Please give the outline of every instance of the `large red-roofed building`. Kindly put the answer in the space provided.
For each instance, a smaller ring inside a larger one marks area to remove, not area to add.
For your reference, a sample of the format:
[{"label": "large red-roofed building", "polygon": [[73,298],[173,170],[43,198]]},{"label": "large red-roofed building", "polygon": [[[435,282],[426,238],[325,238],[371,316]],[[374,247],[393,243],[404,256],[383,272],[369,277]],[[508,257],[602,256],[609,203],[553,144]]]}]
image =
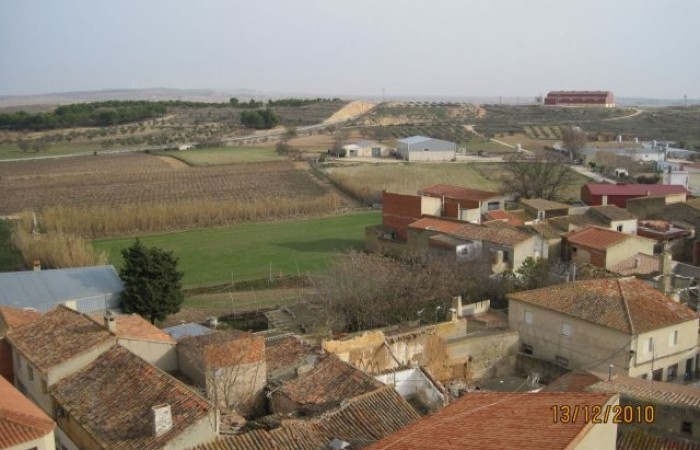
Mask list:
[{"label": "large red-roofed building", "polygon": [[688,192],[684,186],[680,185],[638,184],[616,184],[594,183],[587,183],[581,187],[581,200],[586,204],[590,206],[609,205],[615,205],[621,208],[626,208],[628,199],[649,196],[663,196],[667,197],[667,203],[682,202],[686,201]]},{"label": "large red-roofed building", "polygon": [[607,91],[550,91],[547,95],[544,101],[544,105],[561,106],[591,106],[614,107],[615,103],[613,92]]}]

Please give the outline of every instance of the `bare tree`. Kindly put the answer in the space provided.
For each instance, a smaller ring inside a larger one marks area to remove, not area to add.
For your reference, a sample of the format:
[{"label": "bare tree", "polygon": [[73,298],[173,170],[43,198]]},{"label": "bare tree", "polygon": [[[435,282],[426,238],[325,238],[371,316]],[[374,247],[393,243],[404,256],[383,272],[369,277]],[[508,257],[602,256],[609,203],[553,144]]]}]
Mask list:
[{"label": "bare tree", "polygon": [[501,180],[503,192],[517,197],[528,198],[541,198],[551,200],[556,200],[562,198],[562,192],[574,182],[575,174],[564,162],[560,156],[549,156],[530,160],[512,160],[503,164],[506,173]]},{"label": "bare tree", "polygon": [[581,155],[580,152],[587,144],[587,137],[584,131],[579,127],[570,126],[562,128],[562,140],[563,148],[569,152],[570,160],[579,159]]},{"label": "bare tree", "polygon": [[433,257],[429,256],[408,260],[398,260],[374,254],[351,252],[338,260],[327,274],[319,279],[318,293],[328,306],[330,326],[337,331],[354,331],[374,328],[421,319],[428,322],[444,318],[445,312],[450,308],[453,296],[461,295],[466,301],[482,300],[485,293],[483,279],[488,277],[489,265],[480,259],[461,263],[447,257]]}]

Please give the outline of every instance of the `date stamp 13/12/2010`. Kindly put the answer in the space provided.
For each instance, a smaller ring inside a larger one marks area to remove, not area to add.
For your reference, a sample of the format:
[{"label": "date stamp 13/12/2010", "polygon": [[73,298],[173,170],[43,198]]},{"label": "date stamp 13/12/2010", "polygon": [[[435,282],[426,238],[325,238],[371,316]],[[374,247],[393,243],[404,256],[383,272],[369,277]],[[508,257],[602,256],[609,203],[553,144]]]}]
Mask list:
[{"label": "date stamp 13/12/2010", "polygon": [[603,424],[601,423],[629,424],[650,424],[654,422],[655,416],[655,410],[654,405],[616,405],[555,405],[551,406],[553,423],[570,424],[576,423],[581,419],[584,423]]}]

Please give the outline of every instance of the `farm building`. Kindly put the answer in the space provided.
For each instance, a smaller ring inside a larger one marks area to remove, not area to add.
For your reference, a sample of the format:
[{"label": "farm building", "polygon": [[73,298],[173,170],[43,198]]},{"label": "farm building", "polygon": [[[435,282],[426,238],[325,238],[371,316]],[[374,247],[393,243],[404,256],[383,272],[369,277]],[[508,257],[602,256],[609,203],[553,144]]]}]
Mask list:
[{"label": "farm building", "polygon": [[422,136],[413,136],[406,138],[397,140],[397,151],[401,158],[408,161],[449,161],[454,159],[456,154],[456,144],[453,142]]},{"label": "farm building", "polygon": [[379,143],[373,140],[361,140],[350,144],[345,145],[341,148],[346,151],[346,157],[382,157],[389,156],[391,149],[387,146]]},{"label": "farm building", "polygon": [[666,203],[686,202],[688,192],[684,186],[680,185],[640,184],[617,184],[589,183],[581,186],[581,200],[589,206],[608,205],[616,205],[621,208],[626,208],[628,199],[649,196],[661,196],[666,197]]},{"label": "farm building", "polygon": [[591,106],[614,107],[615,103],[613,93],[609,91],[550,91],[547,95],[544,101],[544,105],[575,106]]},{"label": "farm building", "polygon": [[113,265],[45,270],[38,268],[33,271],[12,272],[0,273],[0,304],[17,308],[30,308],[45,312],[61,304],[81,312],[102,311],[120,306],[121,294],[124,289],[123,283],[119,277]]}]

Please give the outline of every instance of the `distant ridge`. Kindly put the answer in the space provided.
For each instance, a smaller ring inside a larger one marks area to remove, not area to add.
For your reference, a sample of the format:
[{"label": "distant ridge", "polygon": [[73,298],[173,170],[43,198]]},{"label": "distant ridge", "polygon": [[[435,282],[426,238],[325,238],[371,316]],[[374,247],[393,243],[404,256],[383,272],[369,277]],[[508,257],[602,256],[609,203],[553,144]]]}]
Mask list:
[{"label": "distant ridge", "polygon": [[[114,100],[141,100],[156,101],[179,100],[213,103],[227,102],[232,96],[245,100],[251,98],[261,99],[287,97],[339,97],[350,100],[359,99],[375,102],[383,101],[382,96],[375,95],[325,94],[302,92],[265,92],[252,89],[187,89],[165,88],[146,88],[142,89],[117,89],[50,93],[31,95],[0,95],[0,108],[40,105],[49,106],[74,103]],[[385,100],[394,101],[451,102],[486,104],[530,105],[535,104],[535,95],[519,96],[414,95],[387,95]],[[656,107],[685,105],[683,98],[663,99],[615,96],[619,106],[626,106],[630,105]],[[700,99],[687,99],[687,105],[700,105]]]}]

